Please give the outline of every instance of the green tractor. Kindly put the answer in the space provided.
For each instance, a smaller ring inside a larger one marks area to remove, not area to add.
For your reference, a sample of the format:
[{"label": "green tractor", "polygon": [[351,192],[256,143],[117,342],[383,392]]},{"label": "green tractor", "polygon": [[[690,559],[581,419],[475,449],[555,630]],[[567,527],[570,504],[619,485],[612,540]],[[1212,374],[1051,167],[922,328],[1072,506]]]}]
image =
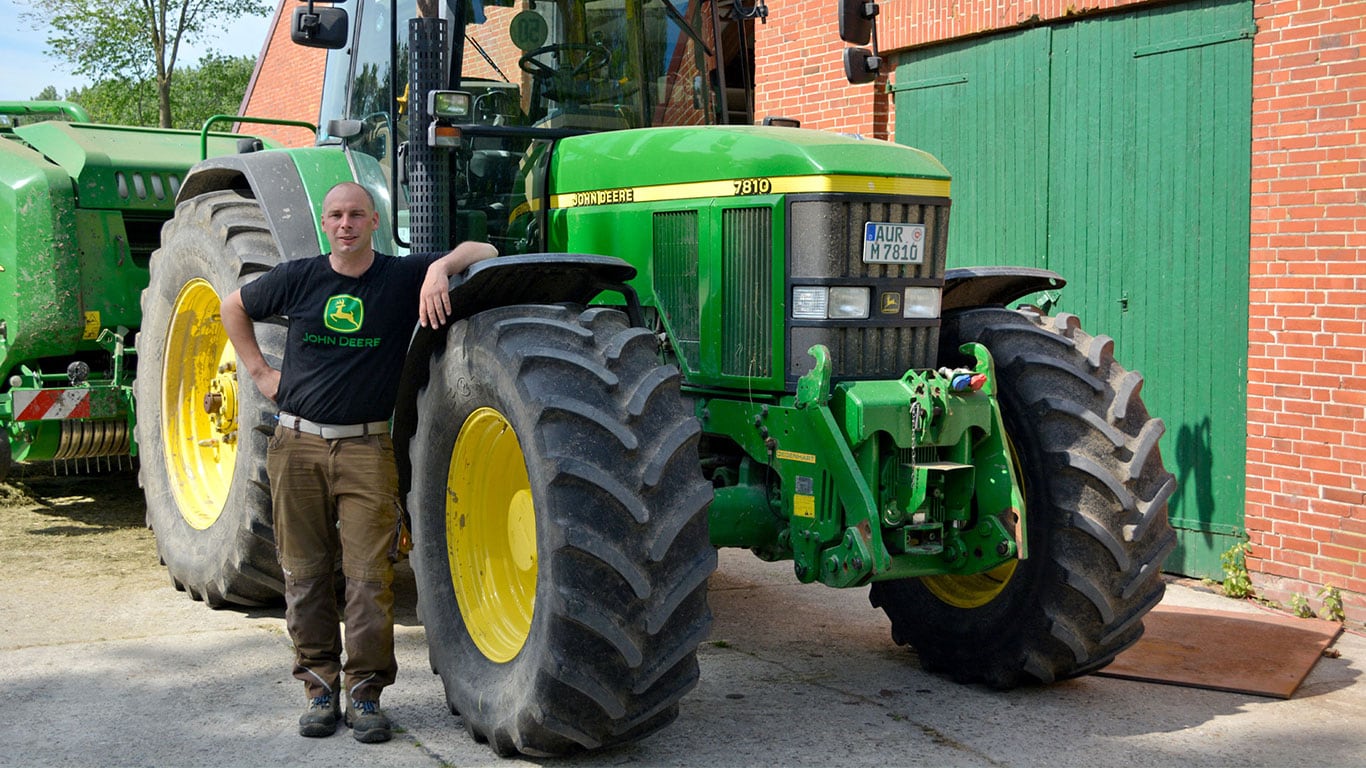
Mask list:
[{"label": "green tractor", "polygon": [[0,371],[7,377],[0,387],[0,481],[7,477],[14,462],[52,461],[54,471],[85,472],[132,465],[134,409],[132,391],[136,360],[132,341],[140,323],[139,296],[148,283],[148,264],[163,223],[173,215],[176,196],[189,168],[208,154],[237,153],[240,141],[258,143],[250,137],[93,124],[84,110],[71,102],[0,102]]},{"label": "green tractor", "polygon": [[[416,331],[393,424],[414,531],[413,566],[432,665],[465,729],[500,755],[561,755],[640,739],[671,722],[699,674],[696,650],[710,632],[707,583],[722,545],[791,563],[796,580],[839,588],[868,586],[872,603],[887,612],[895,642],[913,646],[925,667],[960,680],[1002,687],[1070,678],[1101,668],[1141,636],[1143,616],[1163,595],[1159,567],[1175,542],[1165,512],[1174,483],[1157,450],[1163,427],[1141,403],[1142,377],[1116,363],[1111,339],[1082,332],[1075,317],[1007,306],[1064,282],[1042,269],[946,268],[950,175],[931,155],[903,146],[773,124],[754,125],[752,35],[765,9],[734,0],[360,1],[296,9],[293,40],[328,49],[320,142],[313,148],[233,154],[200,162],[184,180],[144,292],[137,402],[143,483],[161,555],[177,584],[210,604],[269,602],[279,591],[263,466],[273,407],[242,375],[216,316],[219,299],[279,261],[314,256],[323,246],[317,212],[333,183],[355,179],[375,192],[384,225],[376,247],[394,252],[443,250],[461,239],[488,239],[503,253],[451,282],[457,321],[443,331]],[[280,355],[285,319],[259,334],[268,357]],[[852,49],[851,80],[877,68],[877,54]],[[870,7],[849,6],[853,41]]]}]

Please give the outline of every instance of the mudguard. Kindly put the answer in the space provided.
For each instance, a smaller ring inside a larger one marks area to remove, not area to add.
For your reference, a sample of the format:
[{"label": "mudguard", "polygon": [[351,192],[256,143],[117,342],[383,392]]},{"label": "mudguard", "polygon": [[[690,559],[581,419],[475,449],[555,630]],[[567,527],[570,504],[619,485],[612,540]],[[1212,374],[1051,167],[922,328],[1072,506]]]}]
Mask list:
[{"label": "mudguard", "polygon": [[948,269],[945,274],[945,283],[942,295],[941,312],[972,307],[1002,306],[1032,293],[1059,289],[1067,283],[1060,275],[1049,270],[1027,267],[991,266]]},{"label": "mudguard", "polygon": [[[178,203],[208,192],[225,189],[248,190],[261,203],[273,236],[285,260],[314,257],[320,253],[324,242],[319,225],[322,199],[328,189],[339,182],[356,180],[345,153],[335,148],[324,147],[286,150],[273,150],[212,158],[196,164],[187,176],[177,197]],[[386,226],[376,233],[376,250],[393,253],[393,249]],[[386,202],[381,195],[375,195],[382,222],[389,220]]]},{"label": "mudguard", "polygon": [[452,314],[442,329],[420,328],[416,330],[407,355],[394,415],[393,433],[399,465],[401,491],[407,495],[411,474],[407,446],[416,426],[418,416],[416,406],[418,392],[428,383],[430,358],[445,342],[446,333],[450,325],[493,308],[521,304],[587,303],[604,290],[621,292],[626,300],[626,311],[633,325],[641,325],[638,297],[625,283],[636,275],[635,267],[616,257],[579,254],[536,253],[500,257],[479,262],[451,281]]}]

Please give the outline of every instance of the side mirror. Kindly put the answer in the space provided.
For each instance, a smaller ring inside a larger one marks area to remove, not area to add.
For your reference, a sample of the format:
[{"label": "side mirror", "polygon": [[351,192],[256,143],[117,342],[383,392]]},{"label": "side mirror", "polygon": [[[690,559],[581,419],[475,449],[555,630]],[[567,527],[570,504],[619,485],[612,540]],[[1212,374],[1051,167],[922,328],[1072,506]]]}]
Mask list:
[{"label": "side mirror", "polygon": [[882,59],[873,52],[866,48],[847,48],[844,52],[843,60],[846,79],[852,84],[862,84],[872,82],[880,72]]},{"label": "side mirror", "polygon": [[348,15],[344,9],[332,7],[313,7],[311,2],[308,7],[299,7],[294,9],[291,25],[291,39],[294,43],[309,47],[332,49],[339,49],[345,47],[348,37]]},{"label": "side mirror", "polygon": [[865,45],[869,43],[873,28],[873,18],[878,14],[878,8],[875,2],[869,2],[865,0],[839,0],[838,7],[840,38],[845,42],[857,45]]},{"label": "side mirror", "polygon": [[363,124],[361,120],[351,119],[334,119],[328,121],[325,128],[325,132],[327,136],[344,140],[350,139],[360,135],[363,130]]}]

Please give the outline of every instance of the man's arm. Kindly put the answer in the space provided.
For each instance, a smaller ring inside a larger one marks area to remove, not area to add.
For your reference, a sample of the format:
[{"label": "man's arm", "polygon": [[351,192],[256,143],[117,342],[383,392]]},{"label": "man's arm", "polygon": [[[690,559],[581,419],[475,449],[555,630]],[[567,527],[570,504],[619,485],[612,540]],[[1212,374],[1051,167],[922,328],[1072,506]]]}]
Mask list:
[{"label": "man's arm", "polygon": [[420,294],[419,305],[419,322],[424,327],[438,328],[445,324],[451,312],[449,278],[462,272],[474,263],[497,255],[497,250],[490,244],[471,241],[465,241],[429,266]]},{"label": "man's arm", "polygon": [[254,322],[247,313],[241,300],[240,291],[235,291],[221,302],[220,315],[221,321],[241,363],[247,370],[260,392],[272,401],[275,401],[280,381],[280,371],[272,367],[265,359],[255,335]]}]

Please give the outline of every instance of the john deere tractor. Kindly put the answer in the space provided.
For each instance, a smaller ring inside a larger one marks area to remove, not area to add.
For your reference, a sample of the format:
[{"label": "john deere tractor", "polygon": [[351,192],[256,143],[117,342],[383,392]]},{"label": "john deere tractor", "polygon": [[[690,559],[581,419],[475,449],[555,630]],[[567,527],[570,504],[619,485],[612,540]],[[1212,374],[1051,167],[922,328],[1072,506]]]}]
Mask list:
[{"label": "john deere tractor", "polygon": [[[934,157],[903,145],[801,129],[781,119],[755,126],[751,40],[765,9],[739,0],[355,1],[294,11],[293,41],[329,49],[318,147],[225,155],[198,164],[183,182],[144,294],[137,400],[142,477],[162,556],[177,583],[211,604],[268,602],[280,591],[262,463],[273,407],[242,374],[217,318],[218,299],[277,263],[320,252],[319,202],[334,182],[355,179],[375,192],[384,224],[377,247],[399,253],[443,250],[461,239],[489,240],[504,254],[451,281],[457,319],[447,330],[415,332],[393,423],[414,532],[413,566],[432,665],[466,730],[501,754],[560,755],[639,739],[671,722],[699,674],[696,650],[709,633],[707,582],[723,545],[790,562],[797,582],[868,588],[898,643],[913,646],[925,667],[960,680],[1004,687],[1069,678],[1101,668],[1141,636],[1143,616],[1163,595],[1158,568],[1174,543],[1165,508],[1174,483],[1157,450],[1163,427],[1141,403],[1142,377],[1116,363],[1111,340],[1028,305],[1030,295],[1064,285],[1052,272],[1012,268],[947,268],[951,176]],[[877,54],[853,52],[849,72],[856,80],[878,66]],[[855,41],[871,7],[841,7]],[[260,335],[277,363],[286,319]]]}]

